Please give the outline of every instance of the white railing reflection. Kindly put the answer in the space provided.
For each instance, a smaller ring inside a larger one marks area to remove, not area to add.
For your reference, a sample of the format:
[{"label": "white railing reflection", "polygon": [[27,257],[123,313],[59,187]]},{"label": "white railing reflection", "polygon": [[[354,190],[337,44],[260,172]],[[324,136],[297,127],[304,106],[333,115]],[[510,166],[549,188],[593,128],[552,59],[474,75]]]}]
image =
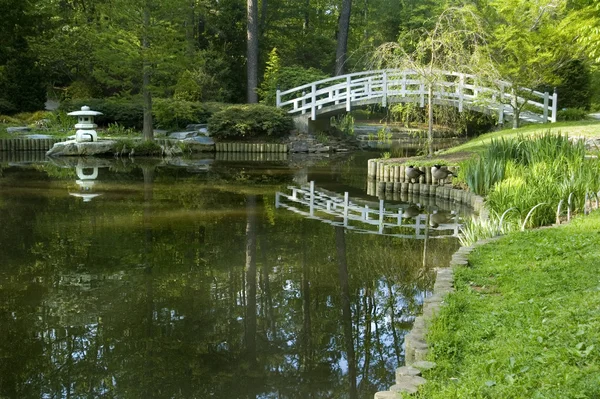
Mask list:
[{"label": "white railing reflection", "polygon": [[276,208],[286,209],[309,219],[313,219],[336,226],[340,226],[358,233],[371,234],[376,234],[401,238],[423,239],[428,238],[440,238],[458,235],[461,225],[458,213],[454,211],[450,212],[428,211],[421,208],[419,204],[388,205],[386,210],[385,200],[379,200],[379,207],[364,203],[359,204],[349,198],[349,193],[345,192],[343,196],[323,192],[315,189],[315,184],[312,180],[307,187],[288,186],[291,193],[276,192]]}]

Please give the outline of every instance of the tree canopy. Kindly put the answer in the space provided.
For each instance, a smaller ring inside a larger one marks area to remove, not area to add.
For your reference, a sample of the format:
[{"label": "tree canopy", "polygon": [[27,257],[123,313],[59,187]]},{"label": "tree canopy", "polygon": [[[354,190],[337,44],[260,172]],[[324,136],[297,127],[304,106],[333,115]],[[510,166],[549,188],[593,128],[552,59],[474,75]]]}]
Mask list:
[{"label": "tree canopy", "polygon": [[[1,0],[0,10],[5,22],[0,29],[0,114],[41,109],[47,93],[62,99],[141,96],[145,89],[151,97],[236,103],[245,102],[249,92],[258,92],[258,100],[270,102],[264,88],[275,88],[279,85],[269,67],[269,55],[276,47],[280,70],[292,68],[297,76],[321,74],[328,77],[343,66],[344,72],[354,72],[371,68],[373,51],[385,43],[394,43],[408,54],[435,34],[436,21],[450,9],[474,9],[483,29],[486,54],[492,59],[495,76],[519,86],[537,88],[541,86],[552,87],[574,79],[584,87],[579,92],[591,97],[597,92],[594,85],[600,55],[596,46],[600,16],[598,3],[588,0],[477,0],[469,1],[447,0],[355,0],[251,0],[253,36],[252,53],[247,52],[248,3],[237,0],[64,0]],[[590,100],[578,102],[566,100],[567,104],[588,107]],[[582,73],[592,78],[578,80]],[[248,66],[257,70],[248,75]],[[304,75],[300,69],[313,71]],[[577,96],[567,90],[564,95]],[[249,86],[247,76],[253,77]]]}]

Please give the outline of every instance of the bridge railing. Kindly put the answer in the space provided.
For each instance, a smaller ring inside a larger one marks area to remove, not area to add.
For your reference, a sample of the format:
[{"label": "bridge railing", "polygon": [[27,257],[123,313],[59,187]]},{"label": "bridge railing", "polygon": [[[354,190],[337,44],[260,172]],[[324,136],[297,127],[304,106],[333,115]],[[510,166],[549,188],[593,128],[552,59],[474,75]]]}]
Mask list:
[{"label": "bridge railing", "polygon": [[[347,74],[325,79],[284,91],[277,90],[277,107],[287,109],[289,113],[298,115],[310,113],[311,119],[316,119],[317,114],[343,105],[348,113],[359,101],[372,103],[379,102],[384,106],[389,102],[419,102],[423,107],[428,93],[428,88],[417,72],[409,70],[377,70]],[[433,87],[433,98],[436,103],[454,105],[462,112],[464,107],[486,108],[497,111],[501,123],[505,115],[513,115],[511,85],[507,82],[499,81],[492,88],[479,84],[475,75],[452,72],[440,71],[440,77]],[[519,91],[528,93],[528,98],[520,96],[516,99],[519,105],[524,105],[523,118],[543,122],[556,122],[557,96],[523,88]]]}]

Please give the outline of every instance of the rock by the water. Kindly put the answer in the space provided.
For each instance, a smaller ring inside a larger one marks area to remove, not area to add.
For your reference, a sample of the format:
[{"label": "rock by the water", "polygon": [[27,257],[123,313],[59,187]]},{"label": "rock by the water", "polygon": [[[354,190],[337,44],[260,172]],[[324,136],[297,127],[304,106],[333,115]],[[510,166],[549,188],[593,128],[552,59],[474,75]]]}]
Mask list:
[{"label": "rock by the water", "polygon": [[303,141],[299,141],[291,143],[289,145],[290,152],[301,153],[305,153],[309,152],[309,146],[307,142]]},{"label": "rock by the water", "polygon": [[197,136],[198,132],[196,131],[187,131],[185,132],[173,132],[168,135],[168,138],[182,140],[188,138]]},{"label": "rock by the water", "polygon": [[197,137],[188,138],[182,141],[184,143],[194,152],[210,152],[215,150],[215,144],[213,139],[209,137],[199,136],[195,136]]},{"label": "rock by the water", "polygon": [[7,133],[13,134],[17,133],[28,132],[32,129],[26,126],[22,126],[20,127],[7,127],[6,129]]},{"label": "rock by the water", "polygon": [[102,140],[94,142],[83,142],[79,143],[72,140],[57,143],[45,154],[52,157],[59,156],[77,156],[114,154],[116,141],[112,140]]},{"label": "rock by the water", "polygon": [[155,129],[153,131],[154,137],[166,137],[168,133],[167,130]]},{"label": "rock by the water", "polygon": [[197,131],[203,133],[209,132],[208,131],[208,125],[206,124],[188,124],[185,129],[189,131]]},{"label": "rock by the water", "polygon": [[213,139],[209,137],[203,136],[195,136],[197,137],[188,138],[182,141],[185,143],[195,143],[205,145],[215,145],[215,143]]}]

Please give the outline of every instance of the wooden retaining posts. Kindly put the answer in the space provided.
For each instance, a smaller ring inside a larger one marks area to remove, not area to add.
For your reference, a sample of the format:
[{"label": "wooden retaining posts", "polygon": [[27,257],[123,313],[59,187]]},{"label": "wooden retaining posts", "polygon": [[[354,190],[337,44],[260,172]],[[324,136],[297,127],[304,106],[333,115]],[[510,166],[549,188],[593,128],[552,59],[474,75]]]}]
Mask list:
[{"label": "wooden retaining posts", "polygon": [[264,152],[253,153],[233,152],[217,152],[215,155],[215,160],[219,161],[240,162],[267,162],[288,161],[288,153]]},{"label": "wooden retaining posts", "polygon": [[[374,159],[368,160],[368,178],[379,181],[390,182],[404,182],[408,183],[409,179],[405,175],[405,165],[397,165],[391,164],[382,160]],[[433,178],[430,167],[416,167],[425,174],[419,177],[415,183],[439,184],[437,179]],[[454,174],[458,168],[450,166],[446,168]],[[446,182],[452,181],[449,177]],[[442,167],[443,170],[446,167]]]},{"label": "wooden retaining posts", "polygon": [[217,153],[223,152],[246,153],[287,153],[288,149],[286,144],[262,143],[215,143],[215,149]]},{"label": "wooden retaining posts", "polygon": [[55,143],[67,140],[63,138],[61,139],[52,138],[44,139],[12,138],[11,138],[9,139],[0,139],[0,152],[33,151],[48,151]]}]

